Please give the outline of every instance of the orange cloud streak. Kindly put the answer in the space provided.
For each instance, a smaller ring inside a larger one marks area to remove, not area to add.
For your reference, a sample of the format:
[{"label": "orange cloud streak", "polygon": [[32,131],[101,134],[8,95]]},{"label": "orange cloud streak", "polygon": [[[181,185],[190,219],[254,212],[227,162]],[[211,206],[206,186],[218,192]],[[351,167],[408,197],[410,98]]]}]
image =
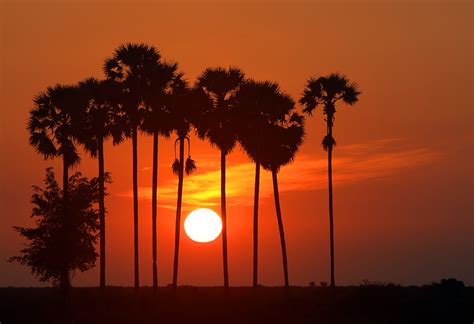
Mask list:
[{"label": "orange cloud streak", "polygon": [[[333,162],[334,175],[333,179],[335,187],[372,179],[379,179],[393,175],[404,169],[419,167],[439,158],[439,153],[427,148],[415,148],[403,147],[403,141],[399,139],[386,139],[366,143],[337,147],[337,155]],[[214,207],[219,205],[220,199],[220,168],[217,156],[209,156],[199,159],[199,173],[184,178],[183,208],[188,209],[200,207]],[[279,188],[282,192],[316,190],[325,189],[327,185],[327,161],[325,157],[317,158],[306,155],[298,155],[294,163],[281,169],[279,180]],[[226,192],[229,205],[251,205],[253,201],[253,191],[255,172],[255,164],[247,162],[227,166],[227,185]],[[159,186],[159,201],[160,207],[176,209],[177,178]],[[270,176],[267,171],[261,175],[260,194],[261,198],[266,198],[272,196],[272,188]],[[139,199],[151,199],[151,187],[139,187]],[[119,196],[131,197],[133,192],[129,191]]]}]

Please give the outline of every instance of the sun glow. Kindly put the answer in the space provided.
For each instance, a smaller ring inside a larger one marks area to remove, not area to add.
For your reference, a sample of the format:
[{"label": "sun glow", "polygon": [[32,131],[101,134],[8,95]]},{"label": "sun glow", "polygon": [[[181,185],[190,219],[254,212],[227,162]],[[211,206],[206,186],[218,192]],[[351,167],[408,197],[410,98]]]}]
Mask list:
[{"label": "sun glow", "polygon": [[204,208],[200,208],[191,212],[186,218],[184,222],[184,229],[187,235],[190,239],[194,241],[203,243],[210,242],[214,240],[220,235],[222,228],[222,221],[218,214],[210,209]]}]

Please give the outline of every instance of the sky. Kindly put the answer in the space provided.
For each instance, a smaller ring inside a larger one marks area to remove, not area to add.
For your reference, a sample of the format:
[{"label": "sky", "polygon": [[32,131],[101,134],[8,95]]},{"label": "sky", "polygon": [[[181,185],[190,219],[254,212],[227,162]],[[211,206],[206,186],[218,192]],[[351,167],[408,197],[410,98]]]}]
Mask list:
[{"label": "sky", "polygon": [[[10,256],[17,255],[25,242],[11,227],[32,225],[30,198],[33,184],[41,184],[48,166],[53,166],[60,181],[61,160],[43,160],[29,144],[26,124],[33,97],[51,85],[75,83],[91,76],[103,79],[102,64],[115,48],[126,42],[143,42],[156,46],[165,60],[176,61],[191,83],[206,67],[237,66],[254,79],[275,81],[296,100],[300,97],[308,77],[340,72],[359,84],[362,93],[356,106],[338,105],[334,131],[337,144],[334,153],[334,192],[336,267],[336,282],[341,285],[354,285],[366,280],[419,285],[451,276],[474,286],[474,130],[473,3],[454,1],[220,1],[49,1],[2,1],[0,5],[0,286],[42,286],[25,266],[5,262]],[[279,174],[282,210],[287,242],[290,284],[299,285],[329,281],[329,225],[327,195],[326,154],[320,145],[325,129],[322,113],[319,109],[307,119],[305,141],[292,164],[284,167]],[[113,183],[108,187],[107,208],[107,284],[128,286],[133,284],[133,229],[131,140],[117,146],[107,143],[105,147],[106,170],[112,173]],[[227,187],[229,264],[230,284],[236,286],[252,285],[252,224],[254,167],[238,146],[228,157]],[[171,283],[177,179],[170,170],[174,159],[173,138],[159,141],[158,248],[159,286]],[[196,173],[184,179],[184,216],[195,208],[208,207],[219,213],[219,151],[193,136],[191,140],[191,154],[199,166]],[[270,175],[265,171],[261,177],[259,277],[262,285],[283,285],[283,276],[278,231]],[[222,285],[221,238],[206,244],[193,242],[182,232],[179,284],[204,285]],[[151,193],[152,138],[141,135],[139,139],[139,222],[140,280],[142,285],[151,285]],[[97,268],[75,275],[73,286],[98,286],[99,274]],[[82,163],[74,169],[90,177],[97,175],[97,161],[82,153]]]}]

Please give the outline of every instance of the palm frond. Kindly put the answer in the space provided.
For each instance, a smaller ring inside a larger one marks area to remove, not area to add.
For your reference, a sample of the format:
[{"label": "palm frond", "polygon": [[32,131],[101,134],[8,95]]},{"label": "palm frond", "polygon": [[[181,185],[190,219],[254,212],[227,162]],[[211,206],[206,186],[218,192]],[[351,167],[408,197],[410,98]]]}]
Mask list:
[{"label": "palm frond", "polygon": [[180,171],[182,168],[180,161],[177,159],[176,158],[172,165],[172,170],[173,174],[178,175],[179,175]]},{"label": "palm frond", "polygon": [[328,134],[328,135],[325,136],[322,141],[321,144],[324,150],[327,151],[330,149],[332,149],[336,144],[336,142],[334,138]]},{"label": "palm frond", "polygon": [[195,161],[189,156],[186,161],[185,164],[185,171],[187,175],[189,175],[195,171],[197,167]]},{"label": "palm frond", "polygon": [[362,93],[358,90],[358,86],[357,83],[353,82],[347,86],[344,91],[342,95],[342,100],[347,104],[352,105],[358,101],[358,96]]}]

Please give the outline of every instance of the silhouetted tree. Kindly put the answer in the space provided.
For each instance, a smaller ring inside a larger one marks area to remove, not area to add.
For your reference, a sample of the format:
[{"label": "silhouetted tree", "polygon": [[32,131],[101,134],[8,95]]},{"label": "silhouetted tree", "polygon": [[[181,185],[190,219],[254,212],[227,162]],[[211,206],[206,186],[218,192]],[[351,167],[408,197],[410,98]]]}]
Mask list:
[{"label": "silhouetted tree", "polygon": [[106,59],[104,65],[104,71],[108,79],[113,80],[120,84],[122,91],[121,101],[120,106],[127,117],[127,126],[123,129],[125,136],[132,138],[133,178],[134,225],[134,285],[137,290],[139,286],[139,262],[138,239],[138,178],[137,169],[138,165],[137,144],[138,131],[143,119],[144,114],[146,109],[145,104],[145,98],[149,92],[152,75],[159,65],[160,55],[155,47],[144,44],[132,44],[128,43],[117,48],[114,52],[112,57]]},{"label": "silhouetted tree", "polygon": [[[182,200],[184,177],[184,172],[189,175],[196,169],[195,161],[190,157],[190,141],[189,134],[192,124],[196,117],[196,101],[200,98],[195,96],[182,74],[178,74],[173,81],[171,85],[171,90],[167,98],[167,108],[170,114],[172,127],[177,136],[174,147],[175,156],[175,160],[172,165],[173,173],[178,176],[177,209],[176,210],[175,236],[174,262],[173,265],[173,281],[172,283],[173,289],[176,289],[178,278],[179,252],[181,225],[181,218]],[[188,156],[184,164],[184,151],[185,141],[188,141]],[[179,142],[179,154],[177,158],[176,154],[176,146]]]},{"label": "silhouetted tree", "polygon": [[259,82],[252,80],[248,80],[242,84],[236,96],[235,103],[237,109],[239,121],[239,141],[249,157],[256,164],[254,198],[254,213],[253,236],[253,286],[258,287],[258,220],[260,169],[261,160],[266,149],[266,137],[262,136],[261,131],[269,124],[273,124],[284,121],[287,114],[293,109],[294,105],[288,98],[288,96],[281,92],[277,83],[267,81]]},{"label": "silhouetted tree", "polygon": [[153,159],[152,182],[152,258],[153,288],[154,294],[157,294],[158,281],[157,258],[157,211],[158,169],[158,142],[160,134],[168,139],[172,130],[172,126],[170,118],[170,113],[167,106],[167,96],[169,96],[171,91],[171,85],[176,76],[177,63],[160,63],[153,71],[150,78],[150,84],[149,91],[145,99],[146,107],[145,115],[141,127],[143,131],[153,136]]},{"label": "silhouetted tree", "polygon": [[222,230],[223,256],[224,287],[228,289],[229,285],[227,248],[227,226],[226,203],[226,155],[230,153],[236,144],[237,136],[237,126],[233,104],[234,97],[244,79],[244,73],[240,70],[236,68],[222,69],[224,68],[207,68],[198,78],[196,84],[196,89],[208,97],[207,105],[203,109],[197,127],[198,136],[202,138],[207,138],[211,144],[219,148],[221,152],[221,214],[223,226]]},{"label": "silhouetted tree", "polygon": [[304,134],[303,117],[294,111],[294,102],[288,95],[281,94],[279,109],[286,109],[288,112],[283,120],[279,119],[273,123],[261,127],[261,134],[265,139],[265,148],[261,153],[261,164],[264,169],[271,171],[272,177],[275,205],[281,244],[285,287],[289,288],[288,269],[286,246],[280,203],[277,175],[281,167],[292,162],[295,157],[295,155],[303,141]]},{"label": "silhouetted tree", "polygon": [[349,81],[345,76],[333,73],[327,76],[309,79],[303,93],[300,103],[305,106],[304,112],[311,116],[314,109],[321,105],[323,106],[323,114],[326,115],[327,132],[322,141],[322,146],[328,153],[328,180],[329,202],[330,234],[331,282],[331,287],[335,287],[334,268],[334,233],[333,210],[332,168],[332,150],[336,143],[332,133],[335,118],[336,108],[336,103],[341,100],[348,105],[354,105],[358,100],[359,93],[357,84]]},{"label": "silhouetted tree", "polygon": [[[27,128],[30,134],[29,143],[35,147],[36,151],[46,159],[53,158],[60,156],[63,160],[63,196],[64,202],[63,215],[66,223],[69,216],[68,209],[68,174],[69,168],[79,162],[80,158],[75,145],[75,136],[78,132],[78,127],[77,122],[81,119],[82,107],[84,107],[83,98],[80,94],[78,87],[70,86],[57,85],[53,87],[48,87],[46,91],[40,94],[34,98],[34,108],[30,110],[30,115]],[[67,274],[63,273],[64,281],[68,278]]]},{"label": "silhouetted tree", "polygon": [[94,206],[99,200],[99,182],[97,178],[87,179],[78,172],[68,179],[68,218],[64,217],[64,196],[65,192],[61,190],[57,182],[52,168],[48,168],[46,172],[45,185],[44,189],[35,186],[31,201],[33,205],[32,216],[35,220],[35,228],[14,227],[14,229],[29,241],[26,247],[21,250],[21,256],[16,256],[9,259],[10,262],[15,261],[30,267],[32,272],[40,281],[51,282],[65,290],[70,287],[70,276],[74,274],[74,270],[85,271],[94,266],[97,256],[94,246],[97,240],[98,222],[98,211]]},{"label": "silhouetted tree", "polygon": [[119,89],[115,81],[110,80],[100,81],[93,78],[89,78],[79,83],[80,90],[85,100],[86,105],[83,114],[78,123],[80,126],[80,130],[77,135],[78,140],[92,157],[97,157],[98,164],[99,197],[100,253],[100,289],[105,288],[106,282],[106,255],[105,246],[106,242],[105,221],[106,207],[105,209],[104,168],[104,142],[112,136],[114,144],[120,143],[123,139],[123,135],[121,121],[122,117],[118,108],[117,101],[119,97]]}]

